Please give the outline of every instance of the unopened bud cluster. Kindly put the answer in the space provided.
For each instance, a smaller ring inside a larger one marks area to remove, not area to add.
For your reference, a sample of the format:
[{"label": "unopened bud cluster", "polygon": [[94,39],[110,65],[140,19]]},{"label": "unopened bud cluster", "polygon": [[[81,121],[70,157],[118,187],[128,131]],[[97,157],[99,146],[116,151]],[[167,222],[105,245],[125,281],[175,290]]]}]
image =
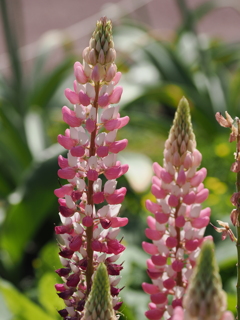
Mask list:
[{"label": "unopened bud cluster", "polygon": [[145,314],[149,320],[170,319],[173,314],[173,310],[178,306],[182,306],[182,300],[185,292],[203,240],[204,231],[209,222],[210,208],[202,209],[201,203],[208,197],[208,190],[204,188],[203,181],[206,176],[206,169],[204,168],[197,170],[200,165],[202,157],[200,153],[196,148],[195,137],[192,128],[188,103],[183,97],[179,104],[169,136],[165,144],[163,168],[157,163],[152,164],[155,175],[152,180],[152,193],[156,198],[156,204],[149,200],[146,201],[146,207],[154,215],[148,217],[147,221],[149,228],[146,229],[146,235],[153,243],[143,242],[143,248],[152,257],[147,261],[148,275],[152,280],[152,284],[143,283],[143,288],[146,293],[150,294],[151,303],[149,305],[149,309]]},{"label": "unopened bud cluster", "polygon": [[109,274],[113,307],[116,311],[121,305],[118,296],[121,289],[117,288],[120,279],[119,275],[122,268],[121,264],[115,263],[126,247],[117,238],[121,228],[128,223],[128,218],[119,217],[119,212],[126,193],[126,187],[117,189],[117,179],[128,171],[128,165],[122,165],[117,159],[117,154],[127,146],[128,140],[116,140],[118,130],[128,123],[129,117],[120,117],[118,104],[122,93],[122,87],[116,86],[121,76],[114,63],[115,53],[113,47],[111,22],[103,17],[98,23],[89,45],[83,52],[83,64],[77,61],[74,65],[74,72],[76,79],[73,84],[74,90],[66,89],[65,94],[69,102],[73,104],[73,110],[64,105],[62,109],[63,119],[69,126],[64,135],[58,135],[58,143],[67,150],[67,158],[59,156],[58,161],[59,165],[58,176],[62,179],[67,179],[68,183],[53,191],[59,199],[59,213],[62,225],[55,227],[55,232],[59,236],[60,258],[63,268],[55,270],[64,282],[55,286],[59,296],[67,306],[58,312],[66,320],[78,320],[82,318],[85,302],[91,289],[93,273],[102,261],[105,265]]},{"label": "unopened bud cluster", "polygon": [[226,310],[226,295],[222,288],[221,279],[218,270],[218,266],[214,256],[214,246],[212,241],[205,241],[202,246],[200,254],[197,260],[197,263],[189,282],[189,285],[183,300],[183,308],[179,307],[174,309],[172,320],[233,320],[234,318],[232,313]]}]

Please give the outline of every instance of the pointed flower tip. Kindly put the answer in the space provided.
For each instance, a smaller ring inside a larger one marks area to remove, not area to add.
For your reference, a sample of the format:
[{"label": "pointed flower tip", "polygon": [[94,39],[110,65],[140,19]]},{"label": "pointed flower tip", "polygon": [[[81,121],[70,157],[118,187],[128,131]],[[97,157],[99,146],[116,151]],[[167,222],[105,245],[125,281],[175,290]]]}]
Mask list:
[{"label": "pointed flower tip", "polygon": [[113,308],[111,295],[110,290],[110,284],[107,269],[104,263],[100,263],[97,269],[94,274],[92,288],[87,300],[84,310],[84,314],[82,320],[93,320],[97,319],[112,320],[116,320],[115,312]]},{"label": "pointed flower tip", "polygon": [[180,101],[176,112],[175,115],[172,127],[170,131],[169,137],[169,141],[173,148],[172,152],[177,151],[180,157],[188,151],[193,152],[196,147],[196,143],[195,136],[193,132],[191,120],[190,111],[189,105],[187,100],[184,96]]},{"label": "pointed flower tip", "polygon": [[[186,310],[186,314],[191,318],[201,314],[203,319],[209,319],[214,316],[216,316],[216,319],[221,319],[222,315],[226,310],[226,294],[222,289],[222,285],[220,276],[218,272],[218,266],[214,254],[214,245],[212,241],[205,241],[202,246],[200,254],[197,261],[197,264],[194,270],[192,277],[189,282],[189,286],[183,301],[183,306]],[[219,306],[219,308],[211,308],[213,301],[215,305]],[[215,314],[217,309],[217,315]],[[201,304],[198,302],[201,301]]]}]

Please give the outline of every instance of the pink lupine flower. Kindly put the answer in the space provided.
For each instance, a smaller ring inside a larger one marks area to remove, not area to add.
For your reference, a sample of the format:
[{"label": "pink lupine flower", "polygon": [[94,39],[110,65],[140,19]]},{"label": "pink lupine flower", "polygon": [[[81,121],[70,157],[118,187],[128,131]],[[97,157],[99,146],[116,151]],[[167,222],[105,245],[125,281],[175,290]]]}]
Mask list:
[{"label": "pink lupine flower", "polygon": [[[146,207],[155,217],[149,216],[147,220],[149,228],[146,229],[146,235],[153,243],[143,242],[143,249],[152,256],[147,262],[149,276],[152,280],[153,285],[142,283],[143,290],[150,295],[151,302],[148,310],[145,315],[149,320],[170,319],[173,315],[173,319],[181,319],[182,314],[179,308],[182,307],[182,299],[187,287],[192,270],[195,265],[201,244],[204,240],[203,236],[206,225],[209,223],[210,209],[208,208],[202,209],[201,203],[208,197],[208,190],[204,188],[202,181],[206,175],[206,169],[204,168],[197,170],[201,162],[201,154],[196,148],[195,136],[193,132],[191,123],[188,103],[186,99],[182,98],[178,107],[170,133],[165,145],[163,167],[156,163],[153,164],[153,169],[155,174],[151,190],[158,202],[154,203],[149,200],[146,201]],[[174,317],[172,311],[177,307]]]},{"label": "pink lupine flower", "polygon": [[[112,38],[112,23],[105,18],[101,18],[93,34],[88,47],[83,50],[83,64],[77,61],[74,65],[74,74],[76,78],[74,82],[74,90],[66,89],[65,94],[68,100],[74,105],[72,110],[65,105],[62,109],[63,119],[70,127],[63,135],[58,135],[58,141],[68,152],[67,158],[59,156],[58,161],[59,165],[58,176],[62,179],[67,179],[68,183],[55,190],[55,194],[59,199],[59,213],[62,225],[55,227],[55,232],[60,236],[60,250],[59,255],[63,268],[56,270],[57,274],[61,277],[64,283],[55,285],[59,297],[63,299],[66,307],[58,313],[64,318],[70,320],[77,320],[82,318],[85,302],[91,289],[92,281],[92,275],[100,263],[104,263],[108,271],[113,299],[113,307],[116,311],[121,305],[118,296],[121,289],[117,288],[120,272],[123,265],[115,263],[126,247],[116,238],[121,228],[129,222],[127,218],[118,217],[119,211],[126,193],[126,188],[117,188],[117,178],[127,172],[128,166],[117,161],[117,154],[127,146],[127,139],[116,141],[117,131],[128,123],[129,117],[120,118],[119,107],[110,105],[119,102],[122,92],[122,87],[114,87],[120,79],[120,75],[114,62],[116,55]],[[108,180],[103,184],[103,174]],[[94,205],[104,203],[101,208]]]}]

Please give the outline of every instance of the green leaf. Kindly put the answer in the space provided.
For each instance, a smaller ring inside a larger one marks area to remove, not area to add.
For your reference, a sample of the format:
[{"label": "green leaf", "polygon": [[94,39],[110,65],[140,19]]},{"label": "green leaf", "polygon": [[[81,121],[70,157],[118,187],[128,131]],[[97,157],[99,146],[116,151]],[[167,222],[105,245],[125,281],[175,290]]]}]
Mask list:
[{"label": "green leaf", "polygon": [[43,275],[39,281],[38,287],[39,297],[39,301],[44,309],[46,310],[48,314],[52,316],[54,318],[59,318],[58,314],[56,310],[60,310],[64,308],[65,307],[62,301],[58,296],[54,287],[55,283],[61,283],[61,282],[60,278],[56,276],[52,271],[52,273],[48,272]]},{"label": "green leaf", "polygon": [[52,97],[56,91],[60,84],[66,77],[71,70],[71,69],[73,65],[73,59],[74,58],[70,57],[66,59],[52,71],[44,76],[45,77],[40,78],[36,85],[34,89],[30,94],[29,99],[29,105],[32,106],[36,105],[41,106],[44,108]]},{"label": "green leaf", "polygon": [[54,189],[58,187],[57,176],[58,167],[56,158],[55,157],[42,163],[32,165],[28,175],[16,194],[23,199],[19,203],[11,206],[8,211],[6,219],[3,224],[1,235],[1,241],[0,241],[2,249],[6,251],[9,259],[7,264],[9,269],[16,267],[16,264],[21,263],[21,259],[23,258],[23,252],[27,244],[36,233],[42,225],[44,221],[48,218],[57,206],[57,200],[53,193]]},{"label": "green leaf", "polygon": [[[0,292],[2,295],[5,303],[12,315],[11,319],[18,320],[30,320],[34,319],[35,320],[53,320],[53,317],[44,312],[40,307],[27,298],[21,293],[14,288],[9,282],[0,279]],[[1,320],[10,320],[10,317],[3,318],[2,309],[1,310]]]}]

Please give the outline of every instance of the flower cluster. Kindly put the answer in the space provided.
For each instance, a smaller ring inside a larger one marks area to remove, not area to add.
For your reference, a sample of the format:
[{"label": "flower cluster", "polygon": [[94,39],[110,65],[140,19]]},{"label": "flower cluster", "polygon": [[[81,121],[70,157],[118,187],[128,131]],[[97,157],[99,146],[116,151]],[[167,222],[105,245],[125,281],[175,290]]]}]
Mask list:
[{"label": "flower cluster", "polygon": [[182,306],[182,299],[188,284],[189,278],[191,274],[204,239],[203,236],[205,229],[209,222],[210,208],[202,209],[201,203],[208,197],[208,190],[204,188],[203,181],[206,176],[206,169],[204,168],[197,170],[200,165],[202,157],[200,153],[196,148],[195,137],[192,128],[188,103],[186,99],[182,98],[178,107],[170,133],[165,145],[163,168],[157,163],[153,164],[154,175],[151,191],[158,201],[154,203],[149,200],[146,201],[146,207],[154,216],[149,216],[147,220],[149,228],[146,229],[146,235],[153,243],[143,242],[143,249],[152,257],[147,261],[148,275],[152,280],[152,284],[143,283],[143,290],[150,295],[151,301],[149,305],[149,309],[145,314],[148,319],[157,320],[162,318],[166,319],[170,319],[173,314],[173,309],[178,306]]},{"label": "flower cluster", "polygon": [[221,279],[218,270],[218,266],[214,256],[214,245],[212,241],[205,241],[202,246],[200,254],[197,260],[197,264],[190,279],[189,285],[183,300],[183,304],[184,310],[179,306],[174,309],[172,320],[202,320],[200,319],[209,320],[233,320],[234,318],[233,314],[226,310],[226,295],[222,288]]},{"label": "flower cluster", "polygon": [[55,194],[59,199],[59,213],[62,225],[55,227],[55,232],[59,236],[60,258],[63,268],[55,270],[64,282],[55,286],[59,296],[64,300],[66,308],[58,312],[65,319],[77,320],[82,317],[85,301],[91,289],[93,273],[101,262],[105,264],[110,278],[111,292],[113,299],[113,306],[116,311],[121,305],[118,296],[120,289],[116,287],[119,282],[122,265],[115,263],[126,247],[117,238],[121,227],[128,223],[128,219],[117,216],[126,193],[126,188],[117,189],[117,178],[127,172],[129,165],[122,165],[117,159],[117,154],[127,146],[127,139],[116,141],[117,131],[128,123],[129,119],[127,116],[121,118],[119,114],[119,106],[110,106],[119,102],[122,92],[122,87],[116,86],[120,79],[121,75],[114,62],[116,55],[112,38],[112,23],[104,17],[99,20],[88,46],[83,52],[83,64],[77,61],[74,65],[74,74],[76,79],[73,85],[75,90],[65,89],[65,97],[74,105],[72,110],[65,105],[62,109],[63,120],[71,127],[62,135],[58,135],[58,141],[67,151],[67,159],[59,155],[58,162],[59,166],[58,175],[61,179],[67,179],[68,183],[55,190]]}]

